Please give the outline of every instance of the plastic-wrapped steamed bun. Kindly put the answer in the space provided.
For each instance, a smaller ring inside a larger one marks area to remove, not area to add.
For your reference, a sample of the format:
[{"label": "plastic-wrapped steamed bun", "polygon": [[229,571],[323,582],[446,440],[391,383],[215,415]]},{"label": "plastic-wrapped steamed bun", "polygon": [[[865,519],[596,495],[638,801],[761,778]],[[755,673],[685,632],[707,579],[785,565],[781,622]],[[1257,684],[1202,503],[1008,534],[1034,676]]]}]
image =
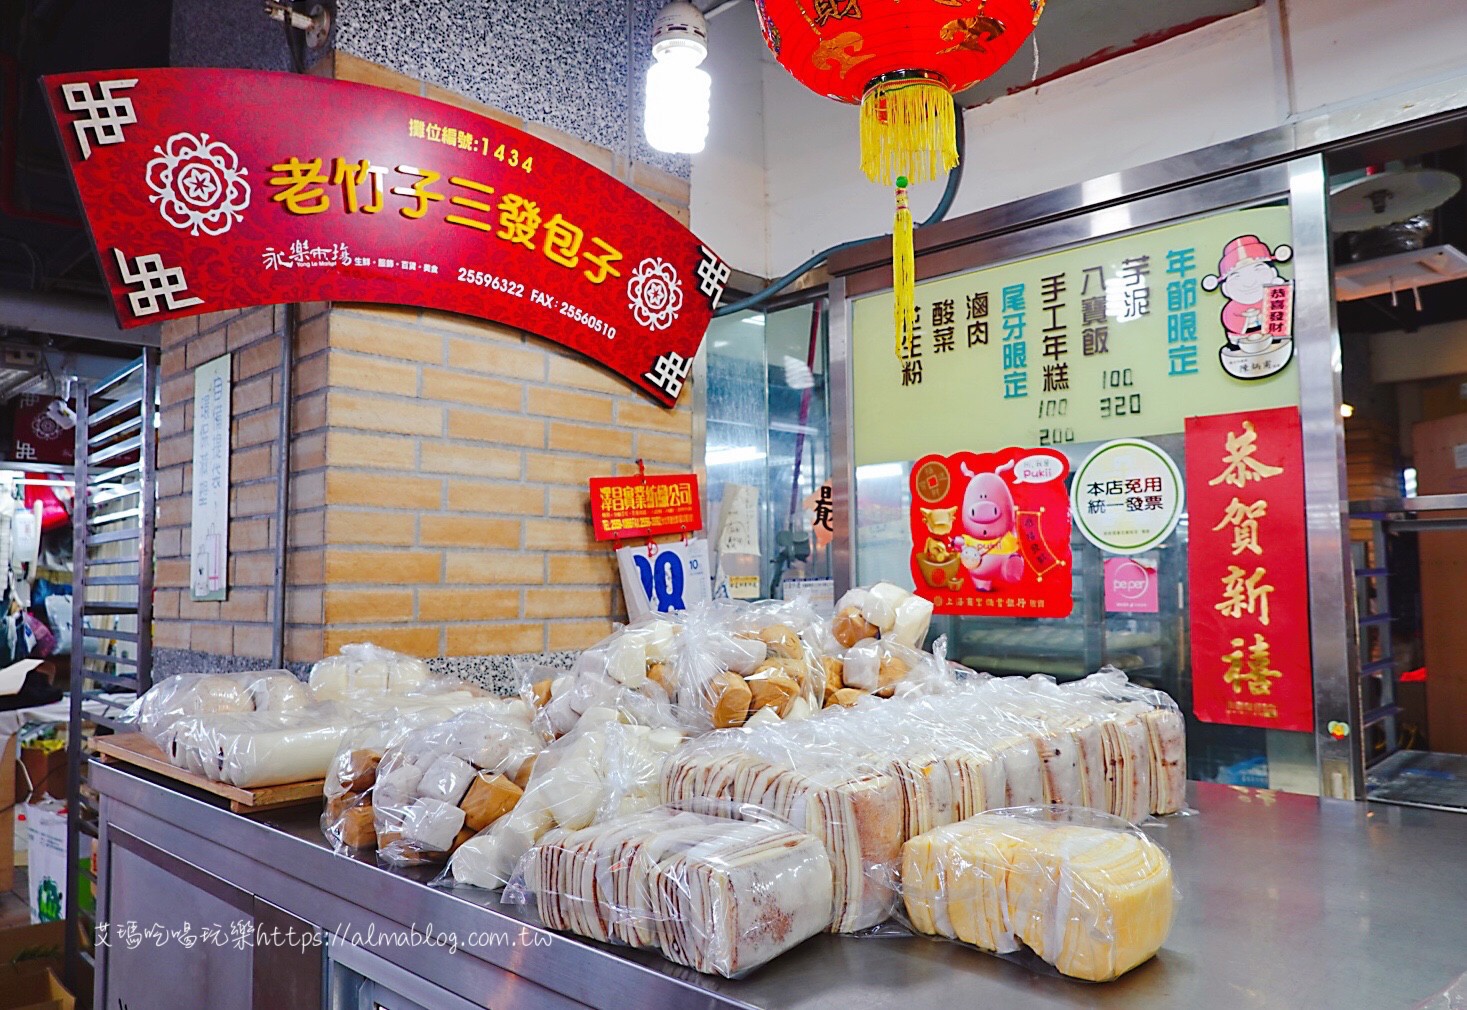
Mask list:
[{"label": "plastic-wrapped steamed bun", "polygon": [[343,646],[339,655],[323,659],[314,666],[309,677],[311,691],[317,701],[338,701],[354,697],[409,693],[426,685],[431,679],[431,672],[422,660],[365,643]]},{"label": "plastic-wrapped steamed bun", "polygon": [[289,671],[266,671],[248,685],[247,690],[256,711],[295,711],[312,704],[313,698],[310,688]]},{"label": "plastic-wrapped steamed bun", "polygon": [[859,587],[847,592],[838,602],[831,629],[834,638],[842,648],[850,648],[860,641],[872,638],[891,639],[909,648],[921,649],[927,634],[933,610],[932,603],[893,583],[879,583],[869,588]]}]

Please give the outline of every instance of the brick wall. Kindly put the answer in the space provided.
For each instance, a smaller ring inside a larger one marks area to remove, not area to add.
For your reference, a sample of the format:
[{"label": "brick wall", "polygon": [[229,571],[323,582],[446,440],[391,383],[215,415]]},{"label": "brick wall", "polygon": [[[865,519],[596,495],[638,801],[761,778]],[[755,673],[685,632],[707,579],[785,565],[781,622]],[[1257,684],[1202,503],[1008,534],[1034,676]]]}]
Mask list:
[{"label": "brick wall", "polygon": [[[277,534],[274,518],[280,467],[277,457],[284,308],[277,306],[204,315],[165,323],[161,359],[162,384],[158,455],[154,646],[163,649],[183,649],[250,660],[268,660],[272,653],[271,622]],[[189,594],[194,368],[227,352],[232,353],[232,396],[228,598],[223,602],[194,602]],[[306,396],[297,388],[293,416],[289,584],[286,603],[293,650],[302,657],[321,650],[324,463],[324,390]],[[326,360],[326,305],[303,305],[295,373],[297,382]]]},{"label": "brick wall", "polygon": [[[633,472],[639,456],[653,473],[689,469],[693,460],[692,384],[674,412],[656,406],[629,383],[557,344],[492,324],[413,308],[320,303],[303,306],[293,376],[286,659],[307,664],[349,642],[365,640],[426,657],[510,654],[580,649],[607,633],[622,610],[612,550],[591,540],[586,479],[592,475]],[[208,315],[165,325],[163,336],[155,645],[252,660],[268,658],[274,562],[280,345],[284,307]],[[195,604],[187,598],[193,368],[227,350],[234,352],[229,600]],[[686,222],[687,182],[558,133],[517,120],[340,52],[312,72],[418,93],[517,125],[615,174]]]},{"label": "brick wall", "polygon": [[643,457],[652,471],[688,470],[692,460],[691,407],[668,411],[656,406],[622,379],[548,341],[489,324],[434,312],[360,305],[336,305],[328,317],[328,365],[310,380],[326,386],[325,565],[326,651],[362,638],[418,655],[483,655],[580,649],[606,634],[621,607],[612,552],[591,540],[586,480],[593,475],[634,471],[632,460]]}]

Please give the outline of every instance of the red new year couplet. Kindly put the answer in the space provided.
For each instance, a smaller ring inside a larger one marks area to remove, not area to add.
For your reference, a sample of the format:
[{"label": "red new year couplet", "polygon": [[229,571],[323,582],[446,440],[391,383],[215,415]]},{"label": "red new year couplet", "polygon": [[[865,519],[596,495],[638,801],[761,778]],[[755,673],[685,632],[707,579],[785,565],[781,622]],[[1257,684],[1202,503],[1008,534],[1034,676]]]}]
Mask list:
[{"label": "red new year couplet", "polygon": [[701,529],[702,522],[697,475],[685,474],[590,478],[590,498],[594,534],[597,541],[659,535],[667,533],[691,533]]},{"label": "red new year couplet", "polygon": [[1186,419],[1186,473],[1189,504],[1189,571],[1194,711],[1202,721],[1285,730],[1314,730],[1301,426],[1298,408],[1286,407]]},{"label": "red new year couplet", "polygon": [[615,370],[667,405],[676,402],[730,269],[679,222],[633,190],[574,156],[510,126],[442,103],[373,87],[306,76],[241,70],[159,69],[63,74],[42,79],[122,326],[240,307],[305,300],[349,300],[421,306],[493,320],[555,340]]},{"label": "red new year couplet", "polygon": [[910,474],[912,554],[911,567],[917,594],[932,601],[937,614],[1025,617],[1065,617],[1072,611],[1071,523],[1067,488],[1068,462],[1064,456],[1047,449],[1008,448],[997,452],[981,454],[963,452],[951,456],[929,455],[917,461]]}]

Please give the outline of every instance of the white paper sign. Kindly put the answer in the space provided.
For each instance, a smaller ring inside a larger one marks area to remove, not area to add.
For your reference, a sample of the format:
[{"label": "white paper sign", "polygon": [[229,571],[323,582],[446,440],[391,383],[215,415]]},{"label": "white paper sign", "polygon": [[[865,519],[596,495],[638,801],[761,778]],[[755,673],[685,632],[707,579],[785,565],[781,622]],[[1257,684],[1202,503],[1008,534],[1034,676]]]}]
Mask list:
[{"label": "white paper sign", "polygon": [[759,492],[756,487],[736,484],[726,484],[720,509],[720,532],[717,549],[719,553],[748,554],[759,555]]},{"label": "white paper sign", "polygon": [[685,542],[658,545],[654,555],[649,556],[646,545],[621,547],[615,552],[630,620],[635,621],[657,613],[684,610],[696,604],[710,601],[712,596],[707,539],[697,538]]},{"label": "white paper sign", "polygon": [[191,594],[194,601],[225,600],[227,593],[228,528],[230,479],[229,470],[231,416],[231,354],[226,354],[196,367],[195,373],[191,545]]}]

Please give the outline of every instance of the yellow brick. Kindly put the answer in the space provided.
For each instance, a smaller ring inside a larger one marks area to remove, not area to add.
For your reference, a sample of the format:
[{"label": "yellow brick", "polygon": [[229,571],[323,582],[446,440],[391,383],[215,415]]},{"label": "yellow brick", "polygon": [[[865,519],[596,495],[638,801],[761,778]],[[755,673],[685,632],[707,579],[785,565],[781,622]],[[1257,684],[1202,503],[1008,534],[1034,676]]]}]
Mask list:
[{"label": "yellow brick", "polygon": [[629,398],[616,401],[616,421],[618,425],[650,429],[663,432],[690,434],[692,430],[693,410],[689,401],[680,401],[680,405],[674,408],[665,408],[649,402],[640,402]]},{"label": "yellow brick", "polygon": [[425,621],[479,621],[521,618],[519,592],[515,589],[456,589],[424,589],[419,591],[418,606],[418,619]]},{"label": "yellow brick", "polygon": [[327,511],[323,508],[304,511],[292,511],[289,520],[287,530],[289,546],[293,548],[317,548],[325,545],[325,517]]},{"label": "yellow brick", "polygon": [[552,386],[567,386],[620,395],[642,395],[632,383],[601,365],[596,365],[570,351],[550,349],[548,383]]},{"label": "yellow brick", "polygon": [[305,628],[287,628],[286,637],[286,658],[287,662],[313,663],[324,657],[324,631],[319,627],[307,627]]},{"label": "yellow brick", "polygon": [[449,515],[423,515],[420,520],[420,543],[424,546],[442,546],[492,548],[518,548],[520,544],[520,524],[518,520]]},{"label": "yellow brick", "polygon": [[493,375],[540,380],[545,376],[545,353],[538,348],[509,346],[505,344],[466,338],[449,337],[447,345],[447,360],[450,367],[467,369]]},{"label": "yellow brick", "polygon": [[615,428],[552,422],[550,426],[549,445],[552,450],[621,457],[631,457],[633,441],[631,432]]},{"label": "yellow brick", "polygon": [[290,508],[304,510],[325,506],[325,492],[326,474],[320,470],[293,477],[290,482]]},{"label": "yellow brick", "polygon": [[351,472],[331,470],[327,473],[327,505],[391,505],[395,507],[411,509],[438,508],[443,494],[439,479],[384,472]]},{"label": "yellow brick", "polygon": [[296,473],[326,466],[326,453],[327,433],[319,431],[292,440],[290,447],[290,461],[292,471]]},{"label": "yellow brick", "polygon": [[167,648],[186,649],[190,648],[190,637],[191,625],[177,620],[160,620],[155,622],[153,630],[153,643],[156,647]]},{"label": "yellow brick", "polygon": [[691,465],[692,457],[692,439],[685,435],[663,435],[646,432],[638,432],[636,444],[636,455],[650,463],[654,462],[684,465]]},{"label": "yellow brick", "polygon": [[318,430],[325,427],[327,414],[327,392],[322,390],[312,394],[301,396],[292,403],[291,429],[293,436]]},{"label": "yellow brick", "polygon": [[342,350],[333,350],[329,355],[329,382],[334,387],[411,396],[417,396],[419,365],[352,353]]},{"label": "yellow brick", "polygon": [[326,540],[333,545],[385,545],[410,546],[414,544],[416,533],[415,513],[408,511],[367,510],[362,511],[333,508],[326,513]]},{"label": "yellow brick", "polygon": [[424,658],[440,656],[440,629],[436,627],[376,627],[327,628],[324,636],[325,653],[334,655],[342,646],[360,642],[368,642],[395,651]]},{"label": "yellow brick", "polygon": [[439,552],[379,551],[346,550],[332,546],[326,552],[325,566],[326,582],[330,584],[440,584],[443,559]]},{"label": "yellow brick", "polygon": [[525,549],[532,551],[586,551],[597,546],[589,523],[570,520],[543,519],[539,520],[525,520]]},{"label": "yellow brick", "polygon": [[453,656],[530,653],[538,653],[544,649],[544,625],[538,624],[486,624],[452,625],[446,629],[447,646],[444,654]]},{"label": "yellow brick", "polygon": [[638,162],[632,162],[631,184],[639,189],[648,190],[672,203],[687,207],[690,202],[690,185],[688,181],[663,170]]},{"label": "yellow brick", "polygon": [[293,589],[286,592],[286,621],[291,624],[313,623],[319,624],[324,622],[324,594],[322,589]]},{"label": "yellow brick", "polygon": [[610,617],[612,606],[612,591],[608,589],[571,589],[557,587],[538,589],[526,589],[525,616],[531,618],[579,617]]},{"label": "yellow brick", "polygon": [[423,85],[418,80],[391,70],[386,67],[342,51],[335,51],[334,58],[336,79],[372,85],[411,95],[423,95]]},{"label": "yellow brick", "polygon": [[560,130],[537,123],[529,122],[525,124],[525,131],[570,153],[607,173],[611,173],[615,162],[613,152],[605,148],[592,145]]},{"label": "yellow brick", "polygon": [[[291,549],[288,556],[287,570],[291,586],[319,585],[325,583],[325,550],[317,545],[303,549]],[[273,558],[268,555],[261,555],[268,561],[270,570],[273,576]]]},{"label": "yellow brick", "polygon": [[[254,553],[232,555],[229,560],[229,581],[232,586],[263,586],[273,583],[276,565],[273,552],[256,552]],[[296,557],[292,555],[288,568],[294,578],[303,579]]]},{"label": "yellow brick", "polygon": [[459,476],[471,476],[514,479],[520,477],[520,451],[454,443],[425,442],[421,447],[421,471],[443,473]]},{"label": "yellow brick", "polygon": [[617,566],[612,552],[608,549],[601,553],[581,555],[569,554],[554,554],[549,556],[550,575],[549,579],[550,585],[559,586],[577,584],[594,584],[609,585],[615,583],[618,578]]},{"label": "yellow brick", "polygon": [[231,490],[231,516],[246,517],[273,514],[277,504],[276,481],[270,480],[244,485],[236,485]]},{"label": "yellow brick", "polygon": [[317,353],[304,360],[297,360],[294,365],[292,382],[295,395],[301,395],[325,388],[329,382],[329,354]]},{"label": "yellow brick", "polygon": [[538,585],[544,582],[544,558],[540,555],[511,551],[495,552],[452,551],[447,554],[444,583],[448,585],[473,584],[529,584]]},{"label": "yellow brick", "polygon": [[544,421],[538,418],[520,415],[489,413],[471,410],[449,409],[447,429],[449,437],[505,445],[513,445],[543,449],[546,441],[546,426]]},{"label": "yellow brick", "polygon": [[506,325],[475,317],[425,310],[422,317],[422,323],[425,327],[467,336],[474,342],[491,342],[514,347],[525,347],[526,336],[522,331]]},{"label": "yellow brick", "polygon": [[277,441],[279,436],[280,416],[276,411],[260,411],[247,416],[237,416],[233,423],[232,447],[237,450],[248,447]]},{"label": "yellow brick", "polygon": [[222,620],[235,622],[244,621],[264,622],[270,619],[270,611],[269,607],[270,593],[259,589],[239,589],[230,591],[226,600],[219,603],[219,616]]},{"label": "yellow brick", "polygon": [[535,387],[530,389],[528,396],[528,407],[534,414],[588,422],[610,424],[613,418],[613,399],[603,396],[544,387]]},{"label": "yellow brick", "polygon": [[227,656],[234,655],[233,626],[228,624],[201,623],[190,626],[188,636],[188,649],[215,655]]},{"label": "yellow brick", "polygon": [[295,354],[298,361],[325,350],[330,344],[330,314],[328,313],[303,322],[297,330]]},{"label": "yellow brick", "polygon": [[338,309],[331,313],[330,332],[330,346],[334,349],[344,349],[387,357],[435,364],[441,362],[443,353],[443,337],[418,329],[414,319],[394,316],[375,309],[360,313],[346,313]]},{"label": "yellow brick", "polygon": [[216,601],[196,601],[186,594],[180,601],[180,618],[187,621],[220,621],[220,603]]},{"label": "yellow brick", "polygon": [[615,473],[615,464],[605,459],[596,459],[566,454],[543,454],[530,452],[525,455],[525,480],[534,483],[568,484],[586,487],[591,476],[608,476]]},{"label": "yellow brick", "polygon": [[[230,350],[235,350],[244,345],[276,333],[275,307],[271,306],[248,311],[228,324],[226,328],[227,345]],[[269,341],[274,347],[274,354],[277,360],[281,357],[277,341]],[[283,307],[281,313],[283,318]]]},{"label": "yellow brick", "polygon": [[410,437],[390,435],[373,435],[334,430],[327,433],[326,458],[329,465],[335,467],[377,467],[401,470],[412,470],[416,468],[416,441]]},{"label": "yellow brick", "polygon": [[273,547],[274,541],[271,530],[272,520],[268,518],[237,520],[229,524],[229,548],[236,551],[249,551],[269,549]]},{"label": "yellow brick", "polygon": [[235,625],[233,631],[233,655],[246,658],[259,659],[269,659],[274,653],[274,631],[270,624],[239,623]]},{"label": "yellow brick", "polygon": [[442,409],[435,405],[396,399],[388,399],[332,390],[329,394],[328,415],[332,427],[356,428],[374,431],[419,435],[441,435],[443,427]]},{"label": "yellow brick", "polygon": [[486,407],[517,411],[521,408],[523,400],[523,387],[519,384],[434,368],[424,368],[423,373],[422,398],[431,401],[448,401]]},{"label": "yellow brick", "polygon": [[332,625],[404,622],[413,620],[413,591],[407,588],[398,588],[379,590],[363,590],[328,588],[324,595],[325,623]]},{"label": "yellow brick", "polygon": [[590,521],[590,511],[589,488],[579,486],[567,486],[550,488],[547,516],[553,518],[577,518]]},{"label": "yellow brick", "polygon": [[447,509],[453,513],[478,512],[531,516],[543,516],[545,507],[545,489],[536,485],[466,480],[448,480],[447,485]]},{"label": "yellow brick", "polygon": [[426,84],[426,96],[431,99],[449,104],[487,118],[518,128],[522,128],[523,120],[500,110],[473,100],[434,84]]},{"label": "yellow brick", "polygon": [[552,621],[547,624],[548,636],[548,648],[552,651],[580,651],[593,646],[612,632],[612,623],[608,620],[592,620],[590,621]]}]

